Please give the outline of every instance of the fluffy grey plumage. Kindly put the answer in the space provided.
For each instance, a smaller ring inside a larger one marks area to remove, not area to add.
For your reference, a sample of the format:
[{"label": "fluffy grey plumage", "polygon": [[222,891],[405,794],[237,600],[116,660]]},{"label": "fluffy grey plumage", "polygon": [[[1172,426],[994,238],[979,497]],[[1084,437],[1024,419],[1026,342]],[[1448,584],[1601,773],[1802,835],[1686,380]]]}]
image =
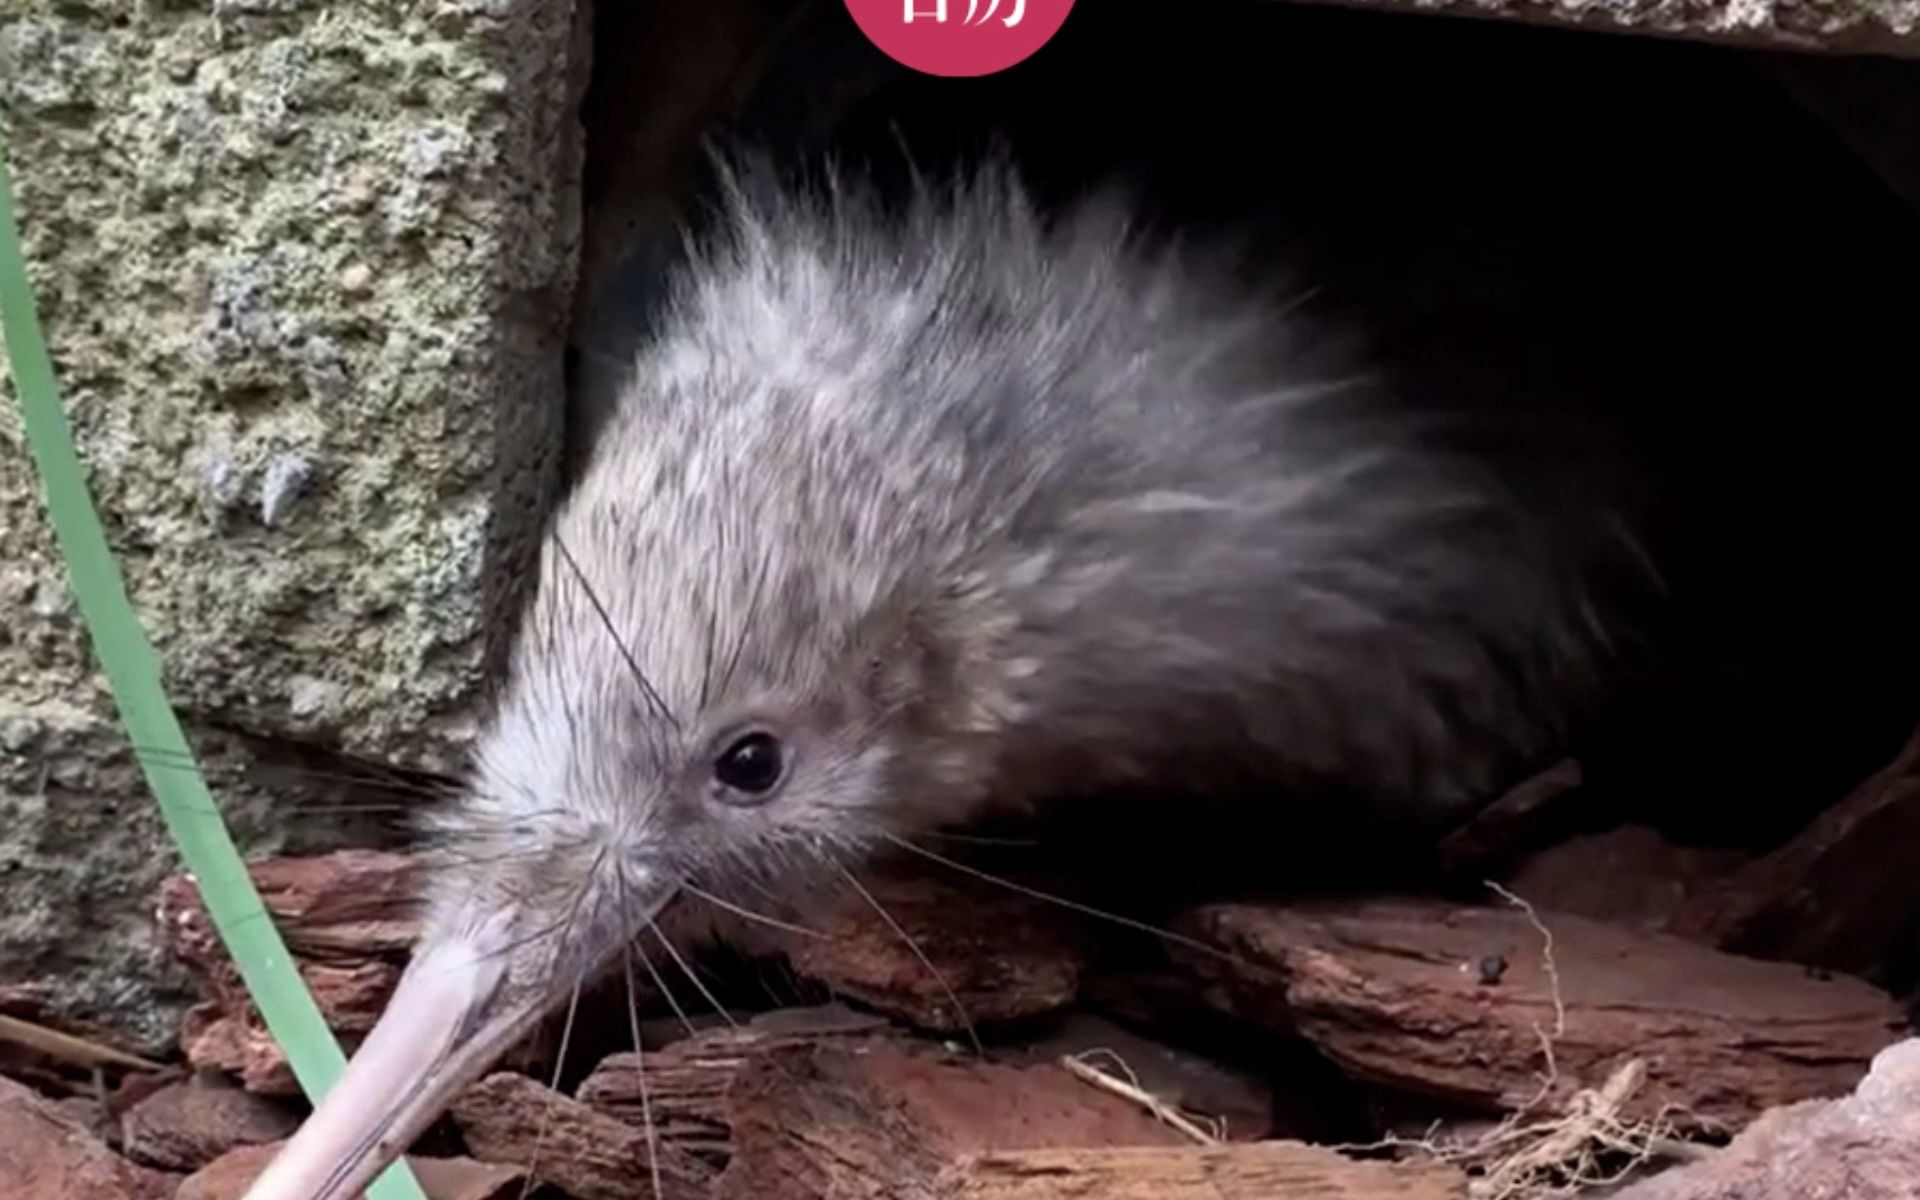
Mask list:
[{"label": "fluffy grey plumage", "polygon": [[[570,936],[533,941],[515,975],[585,969],[631,933],[630,921],[686,879],[710,881],[856,856],[884,836],[965,818],[986,804],[1141,784],[1178,791],[1260,781],[1274,797],[1319,784],[1446,805],[1479,798],[1551,747],[1603,644],[1576,581],[1491,476],[1422,442],[1367,373],[1290,313],[1285,296],[1252,296],[1195,258],[1131,238],[1123,205],[1095,201],[1051,223],[1036,216],[1006,172],[990,170],[946,194],[927,189],[901,214],[841,189],[819,196],[729,188],[723,227],[698,247],[547,547],[533,610],[466,800],[437,819],[448,864],[439,896],[442,921],[471,921],[489,898],[516,903],[527,935],[564,926]],[[767,731],[784,751],[777,784],[758,795],[719,782],[714,764],[745,731]]]}]

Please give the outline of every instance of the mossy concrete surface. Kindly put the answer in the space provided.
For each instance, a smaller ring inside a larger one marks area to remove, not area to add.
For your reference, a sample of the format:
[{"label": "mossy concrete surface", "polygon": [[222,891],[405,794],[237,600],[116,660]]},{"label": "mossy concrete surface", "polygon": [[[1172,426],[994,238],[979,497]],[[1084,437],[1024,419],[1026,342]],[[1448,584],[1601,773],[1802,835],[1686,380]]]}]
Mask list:
[{"label": "mossy concrete surface", "polygon": [[[572,0],[210,0],[7,0],[0,4],[0,102],[34,287],[95,496],[178,705],[190,720],[327,744],[388,761],[443,767],[457,760],[511,611],[558,461],[562,353],[578,237],[578,96],[584,77],[584,29]],[[176,865],[91,658],[48,527],[10,392],[0,414],[0,983],[45,984],[59,1009],[100,1015],[154,1039],[166,1028],[154,996],[149,907],[154,883]],[[256,805],[229,814],[248,849],[271,848],[278,831]]]}]

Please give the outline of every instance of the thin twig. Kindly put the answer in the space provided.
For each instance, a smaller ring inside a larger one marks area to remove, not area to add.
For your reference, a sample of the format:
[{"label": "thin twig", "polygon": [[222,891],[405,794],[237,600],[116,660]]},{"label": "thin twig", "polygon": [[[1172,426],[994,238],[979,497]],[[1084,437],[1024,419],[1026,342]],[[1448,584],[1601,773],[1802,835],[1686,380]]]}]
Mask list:
[{"label": "thin twig", "polygon": [[[1218,1145],[1222,1139],[1220,1135],[1202,1128],[1184,1115],[1175,1107],[1141,1088],[1118,1055],[1111,1051],[1096,1050],[1062,1057],[1058,1062],[1071,1074],[1090,1085],[1138,1105],[1162,1122],[1200,1145]],[[1103,1053],[1114,1059],[1127,1074],[1128,1079],[1122,1079],[1101,1070],[1084,1060],[1094,1053]]]},{"label": "thin twig", "polygon": [[162,1065],[89,1039],[55,1030],[24,1019],[0,1015],[0,1041],[12,1042],[53,1058],[83,1066],[114,1066],[146,1072],[159,1072],[165,1069]]}]

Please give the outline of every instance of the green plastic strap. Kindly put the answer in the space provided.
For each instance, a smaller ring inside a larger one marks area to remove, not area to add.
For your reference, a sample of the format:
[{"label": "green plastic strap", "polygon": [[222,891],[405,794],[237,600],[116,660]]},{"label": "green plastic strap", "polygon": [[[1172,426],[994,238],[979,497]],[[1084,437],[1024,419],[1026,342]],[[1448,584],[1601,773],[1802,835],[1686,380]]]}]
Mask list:
[{"label": "green plastic strap", "polygon": [[[35,312],[17,227],[4,141],[0,135],[0,325],[30,447],[44,487],[47,510],[70,575],[73,592],[131,743],[141,749],[142,769],[184,861],[197,882],[205,907],[274,1039],[284,1048],[297,1081],[315,1103],[338,1079],[346,1061],[268,915],[198,770],[191,769],[195,759],[164,689],[160,663],[132,607],[91,498],[58,393],[52,365]],[[425,1200],[403,1161],[386,1171],[367,1193],[374,1200]]]}]

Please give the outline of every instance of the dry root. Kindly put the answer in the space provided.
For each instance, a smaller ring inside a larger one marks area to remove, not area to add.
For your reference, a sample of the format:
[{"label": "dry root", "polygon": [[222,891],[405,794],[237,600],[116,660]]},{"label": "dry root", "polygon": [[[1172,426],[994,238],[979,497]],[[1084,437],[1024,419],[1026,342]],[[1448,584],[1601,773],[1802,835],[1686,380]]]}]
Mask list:
[{"label": "dry root", "polygon": [[1650,1118],[1630,1119],[1622,1114],[1645,1081],[1645,1063],[1637,1058],[1622,1063],[1599,1088],[1581,1088],[1557,1105],[1548,1101],[1563,1085],[1553,1047],[1565,1029],[1566,1013],[1553,954],[1553,937],[1529,903],[1496,884],[1487,885],[1505,900],[1523,911],[1543,938],[1543,968],[1549,984],[1555,1017],[1553,1030],[1537,1028],[1543,1061],[1540,1089],[1529,1102],[1489,1129],[1451,1136],[1435,1132],[1422,1139],[1390,1138],[1367,1149],[1390,1149],[1430,1157],[1454,1165],[1471,1176],[1469,1193],[1474,1200],[1565,1200],[1588,1190],[1613,1185],[1656,1159],[1698,1159],[1706,1149],[1678,1138],[1667,1109]]},{"label": "dry root", "polygon": [[1664,1112],[1655,1118],[1626,1119],[1621,1112],[1644,1081],[1645,1064],[1636,1058],[1621,1065],[1599,1089],[1580,1089],[1556,1112],[1518,1111],[1489,1130],[1471,1136],[1447,1139],[1428,1138],[1412,1146],[1471,1173],[1470,1195],[1476,1200],[1556,1200],[1617,1182],[1655,1159],[1698,1156],[1702,1149],[1678,1139]]}]

